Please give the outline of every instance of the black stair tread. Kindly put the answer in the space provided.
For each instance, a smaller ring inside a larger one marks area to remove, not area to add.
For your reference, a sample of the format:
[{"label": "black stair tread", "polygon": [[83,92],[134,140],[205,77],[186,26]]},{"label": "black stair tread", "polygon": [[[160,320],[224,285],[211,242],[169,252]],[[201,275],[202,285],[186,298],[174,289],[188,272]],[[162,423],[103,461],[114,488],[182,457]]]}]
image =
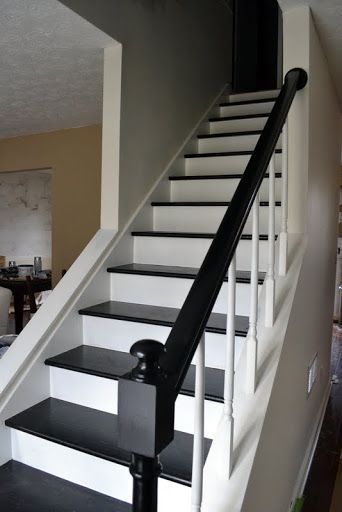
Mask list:
[{"label": "black stair tread", "polygon": [[248,114],[230,116],[218,117],[209,118],[209,122],[218,122],[230,120],[248,119],[261,118],[267,117],[271,114],[268,111],[268,113]]},{"label": "black stair tread", "polygon": [[[231,179],[241,179],[244,175],[240,173],[236,173],[234,174],[220,174],[198,175],[179,175],[169,176],[169,180],[171,181],[194,180],[204,180]],[[275,175],[276,178],[281,178],[282,174],[281,172],[276,172]],[[265,173],[265,178],[269,178],[269,173]]]},{"label": "black stair tread", "polygon": [[[168,327],[172,327],[179,313],[179,309],[175,308],[123,302],[113,301],[109,301],[98,304],[79,310],[79,314],[83,315],[142,323],[164,326]],[[206,331],[221,334],[225,334],[226,330],[226,315],[218,313],[212,313],[209,318],[206,329]],[[248,329],[248,317],[240,316],[235,316],[235,323],[236,327],[235,332],[237,336],[246,337]]]},{"label": "black stair tread", "polygon": [[[160,231],[133,231],[131,236],[155,237],[159,237],[182,238],[194,238],[209,239],[213,239],[216,235],[216,233],[208,233],[186,232],[182,232]],[[249,234],[243,234],[241,237],[242,240],[251,240],[253,235]],[[264,241],[268,240],[268,235],[264,234],[259,234],[259,240]]]},{"label": "black stair tread", "polygon": [[[107,271],[111,273],[144,275],[153,276],[168,277],[192,279],[196,278],[199,268],[190,267],[172,266],[147,264],[131,263],[124,265],[116,266],[107,268]],[[237,270],[236,275],[236,281],[239,283],[250,283],[250,277],[251,273],[248,271]],[[262,284],[265,277],[265,272],[259,272],[259,284]],[[224,280],[228,281],[227,275]]]},{"label": "black stair tread", "polygon": [[99,512],[131,512],[131,505],[60,478],[12,460],[0,467],[0,510],[4,512]]},{"label": "black stair tread", "polygon": [[[151,206],[156,207],[156,206],[163,207],[163,206],[168,207],[184,206],[195,207],[213,207],[211,206],[218,207],[226,207],[230,206],[231,202],[219,201],[164,201],[156,202],[156,201],[151,203]],[[260,201],[259,204],[262,207],[269,207],[269,201]],[[277,206],[281,206],[281,202],[276,200],[275,205]]]},{"label": "black stair tread", "polygon": [[[116,380],[136,366],[138,360],[128,353],[107,349],[84,345],[78,347],[46,360],[47,365],[71,370],[96,376]],[[205,381],[206,399],[218,402],[223,402],[224,380],[224,371],[219,369],[205,368]],[[192,364],[181,389],[181,394],[190,396],[194,396],[195,382],[195,368]]]},{"label": "black stair tread", "polygon": [[262,132],[262,130],[251,130],[249,131],[243,131],[231,132],[221,133],[205,134],[201,134],[197,136],[198,139],[217,138],[232,137],[237,136],[241,136],[260,135]]},{"label": "black stair tread", "polygon": [[[130,462],[130,454],[117,446],[118,420],[117,415],[104,412],[53,398],[49,398],[5,421],[7,426],[100,458],[123,465],[128,466]],[[192,453],[193,435],[176,431],[174,441],[161,453],[161,461],[163,465],[163,477],[170,480],[190,486],[192,469]],[[212,441],[205,439],[205,457],[207,455]]]},{"label": "black stair tread", "polygon": [[247,105],[251,105],[255,104],[266,103],[275,102],[277,98],[276,97],[274,98],[266,98],[260,99],[248,100],[233,102],[226,102],[220,103],[220,106],[233,106],[238,105],[236,106]]},{"label": "black stair tread", "polygon": [[[197,153],[186,154],[185,153],[184,158],[203,158],[216,157],[237,156],[245,156],[252,155],[254,151],[252,150],[242,150],[244,151],[239,151],[219,152]],[[282,149],[276,149],[274,153],[278,154],[282,153]]]}]

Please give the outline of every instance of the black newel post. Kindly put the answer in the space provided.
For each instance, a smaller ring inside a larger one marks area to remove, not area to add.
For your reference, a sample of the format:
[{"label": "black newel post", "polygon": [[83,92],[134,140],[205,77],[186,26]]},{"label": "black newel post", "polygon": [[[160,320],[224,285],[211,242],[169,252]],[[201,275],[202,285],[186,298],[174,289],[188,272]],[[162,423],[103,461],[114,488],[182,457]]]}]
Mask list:
[{"label": "black newel post", "polygon": [[133,477],[133,512],[157,512],[158,508],[158,478],[162,470],[162,468],[158,457],[154,458],[150,458],[135,454],[132,454],[132,460],[130,468],[130,472]]},{"label": "black newel post", "polygon": [[174,433],[174,393],[169,389],[167,378],[160,366],[159,361],[161,356],[165,351],[164,345],[154,340],[143,340],[134,344],[131,349],[131,354],[138,358],[138,366],[119,381],[119,397],[118,404],[119,426],[119,446],[132,453],[130,471],[133,477],[133,512],[157,512],[157,501],[158,479],[162,469],[159,459],[160,452],[172,441]]}]

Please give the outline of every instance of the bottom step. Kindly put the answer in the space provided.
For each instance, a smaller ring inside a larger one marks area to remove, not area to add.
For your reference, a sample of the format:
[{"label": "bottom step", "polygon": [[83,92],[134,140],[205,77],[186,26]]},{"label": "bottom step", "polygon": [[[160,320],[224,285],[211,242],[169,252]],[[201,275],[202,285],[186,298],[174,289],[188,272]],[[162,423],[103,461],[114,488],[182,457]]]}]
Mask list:
[{"label": "bottom step", "polygon": [[0,468],[0,510],[4,512],[98,512],[131,512],[131,505],[114,499],[96,492],[41,471],[15,461],[10,461]]}]

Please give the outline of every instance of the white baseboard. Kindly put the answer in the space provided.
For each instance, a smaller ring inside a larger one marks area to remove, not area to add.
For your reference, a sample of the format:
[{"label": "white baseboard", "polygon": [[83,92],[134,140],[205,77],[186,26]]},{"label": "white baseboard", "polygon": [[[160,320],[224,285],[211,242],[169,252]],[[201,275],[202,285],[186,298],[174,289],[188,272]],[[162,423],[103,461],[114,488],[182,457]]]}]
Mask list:
[{"label": "white baseboard", "polygon": [[323,422],[331,390],[331,384],[330,381],[325,393],[324,398],[315,422],[315,427],[312,434],[301,466],[292,497],[291,508],[292,509],[293,504],[297,498],[303,496],[304,491],[308,476],[310,470],[317,445]]}]

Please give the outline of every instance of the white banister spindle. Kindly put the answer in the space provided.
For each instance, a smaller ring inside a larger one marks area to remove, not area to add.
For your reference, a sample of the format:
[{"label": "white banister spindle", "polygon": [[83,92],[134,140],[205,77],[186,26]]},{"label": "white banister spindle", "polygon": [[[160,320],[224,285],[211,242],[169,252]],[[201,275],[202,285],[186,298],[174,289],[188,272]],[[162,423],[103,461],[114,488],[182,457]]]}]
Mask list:
[{"label": "white banister spindle", "polygon": [[193,454],[192,475],[192,484],[191,507],[191,512],[200,512],[201,508],[203,492],[203,475],[204,453],[204,411],[205,389],[205,337],[203,335],[198,347],[196,355],[196,366],[195,389],[195,403],[194,426]]},{"label": "white banister spindle", "polygon": [[282,136],[282,185],[281,208],[281,226],[279,238],[279,276],[285,276],[287,272],[288,243],[287,220],[288,222],[288,122],[287,119],[283,127]]},{"label": "white banister spindle", "polygon": [[275,274],[274,270],[275,264],[275,156],[274,153],[270,161],[269,170],[269,206],[268,213],[269,211],[268,228],[268,263],[266,279],[266,294],[265,317],[265,327],[272,327],[274,322],[275,294]]},{"label": "white banister spindle", "polygon": [[257,362],[257,329],[258,307],[258,281],[259,259],[259,194],[257,194],[252,210],[253,221],[252,238],[252,250],[251,273],[251,286],[250,307],[249,328],[246,343],[247,356],[246,367],[246,391],[251,394],[255,392],[256,384]]},{"label": "white banister spindle", "polygon": [[223,417],[226,433],[226,448],[224,454],[223,477],[229,479],[231,474],[233,463],[233,450],[234,428],[233,402],[234,398],[234,378],[235,356],[235,321],[236,299],[236,255],[234,255],[228,273],[228,298],[227,321],[226,359],[225,370],[224,397],[224,404]]}]

